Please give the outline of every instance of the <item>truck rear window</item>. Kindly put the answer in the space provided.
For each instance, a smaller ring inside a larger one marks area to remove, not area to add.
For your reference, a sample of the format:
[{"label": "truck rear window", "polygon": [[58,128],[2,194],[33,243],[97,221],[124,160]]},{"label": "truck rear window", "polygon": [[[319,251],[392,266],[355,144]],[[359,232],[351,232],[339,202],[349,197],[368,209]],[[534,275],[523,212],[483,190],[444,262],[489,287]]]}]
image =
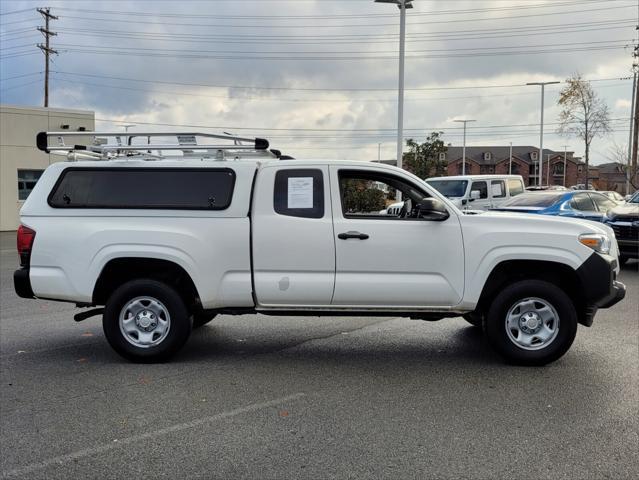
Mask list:
[{"label": "truck rear window", "polygon": [[49,205],[55,208],[103,208],[126,209],[175,209],[218,210],[225,209],[230,205],[235,182],[235,174],[231,169],[225,168],[71,168],[65,170],[61,175],[48,198]]}]

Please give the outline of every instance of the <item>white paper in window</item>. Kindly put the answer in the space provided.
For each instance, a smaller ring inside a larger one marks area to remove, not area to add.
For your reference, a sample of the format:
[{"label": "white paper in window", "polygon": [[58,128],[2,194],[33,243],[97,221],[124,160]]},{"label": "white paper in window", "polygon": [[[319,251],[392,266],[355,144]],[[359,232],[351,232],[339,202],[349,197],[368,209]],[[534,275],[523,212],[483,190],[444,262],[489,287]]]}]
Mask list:
[{"label": "white paper in window", "polygon": [[500,183],[494,183],[490,186],[492,186],[492,193],[493,197],[498,197],[503,195],[502,190],[502,184]]},{"label": "white paper in window", "polygon": [[288,199],[287,208],[292,209],[304,209],[313,208],[313,177],[288,177]]}]

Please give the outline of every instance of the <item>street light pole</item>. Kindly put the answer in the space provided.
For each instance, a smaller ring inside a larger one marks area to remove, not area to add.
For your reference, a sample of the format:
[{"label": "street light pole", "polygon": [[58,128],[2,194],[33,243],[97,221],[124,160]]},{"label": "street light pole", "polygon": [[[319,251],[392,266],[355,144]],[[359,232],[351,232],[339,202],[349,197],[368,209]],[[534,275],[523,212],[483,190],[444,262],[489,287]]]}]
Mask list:
[{"label": "street light pole", "polygon": [[462,119],[458,120],[454,120],[454,121],[459,123],[463,123],[463,139],[462,162],[462,175],[465,175],[466,152],[466,135],[467,123],[470,122],[475,122],[476,120],[465,119]]},{"label": "street light pole", "polygon": [[541,110],[540,133],[539,163],[538,185],[541,186],[543,183],[543,144],[544,122],[544,100],[545,86],[552,84],[559,84],[559,81],[551,81],[547,82],[530,82],[525,85],[537,85],[541,86]]},{"label": "street light pole", "polygon": [[405,41],[406,19],[406,9],[413,8],[412,3],[413,0],[375,0],[375,3],[389,3],[397,5],[400,11],[400,33],[399,56],[399,69],[398,92],[398,117],[397,140],[397,166],[402,169],[403,157],[402,159],[403,145],[403,121],[404,99],[404,75],[405,53]]}]

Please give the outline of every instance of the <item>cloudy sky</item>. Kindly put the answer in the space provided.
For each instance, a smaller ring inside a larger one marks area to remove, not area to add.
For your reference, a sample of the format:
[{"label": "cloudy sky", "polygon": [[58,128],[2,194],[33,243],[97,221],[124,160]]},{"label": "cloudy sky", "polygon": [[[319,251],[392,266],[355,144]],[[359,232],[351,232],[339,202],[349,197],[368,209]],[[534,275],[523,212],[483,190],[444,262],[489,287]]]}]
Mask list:
[{"label": "cloudy sky", "polygon": [[[50,27],[58,33],[51,45],[60,52],[52,62],[51,106],[95,110],[98,129],[120,131],[125,123],[137,124],[132,130],[161,129],[219,131],[267,137],[273,146],[298,158],[324,158],[377,159],[379,144],[382,158],[394,158],[396,146],[399,15],[396,6],[365,0],[283,0],[133,1],[51,0],[47,2],[0,0],[0,101],[7,104],[42,105],[44,59],[36,45],[43,37],[35,28],[44,22],[34,8],[48,5],[58,18]],[[593,141],[593,163],[604,163],[616,147],[627,145],[632,85],[632,44],[636,35],[637,0],[416,0],[407,16],[405,137],[420,140],[433,130],[443,131],[446,143],[461,144],[461,128],[453,119],[475,119],[467,135],[468,145],[539,145],[540,88],[523,85],[528,81],[562,80],[579,71],[610,107],[612,135]],[[561,137],[555,132],[559,110],[556,104],[561,84],[547,87],[544,146],[562,151],[565,144],[581,156],[584,147],[578,139]]]}]

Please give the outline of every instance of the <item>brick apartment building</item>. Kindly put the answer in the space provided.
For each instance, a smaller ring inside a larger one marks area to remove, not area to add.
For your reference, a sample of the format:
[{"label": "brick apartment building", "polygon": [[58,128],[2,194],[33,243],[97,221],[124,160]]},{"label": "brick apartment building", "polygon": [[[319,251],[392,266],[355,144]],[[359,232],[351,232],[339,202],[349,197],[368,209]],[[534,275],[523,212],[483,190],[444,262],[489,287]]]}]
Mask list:
[{"label": "brick apartment building", "polygon": [[[510,146],[472,146],[466,148],[466,174],[509,174],[509,160]],[[539,149],[532,146],[512,146],[512,174],[517,174],[523,177],[526,185],[537,185],[539,158]],[[548,149],[543,150],[543,169],[542,184],[559,185],[564,185],[564,152],[558,152]],[[566,155],[565,187],[584,182],[584,162],[569,151]],[[447,162],[447,175],[462,175],[462,147],[448,146],[447,152],[440,154],[440,160]],[[591,167],[591,182],[593,177],[598,178],[596,168]]]}]

